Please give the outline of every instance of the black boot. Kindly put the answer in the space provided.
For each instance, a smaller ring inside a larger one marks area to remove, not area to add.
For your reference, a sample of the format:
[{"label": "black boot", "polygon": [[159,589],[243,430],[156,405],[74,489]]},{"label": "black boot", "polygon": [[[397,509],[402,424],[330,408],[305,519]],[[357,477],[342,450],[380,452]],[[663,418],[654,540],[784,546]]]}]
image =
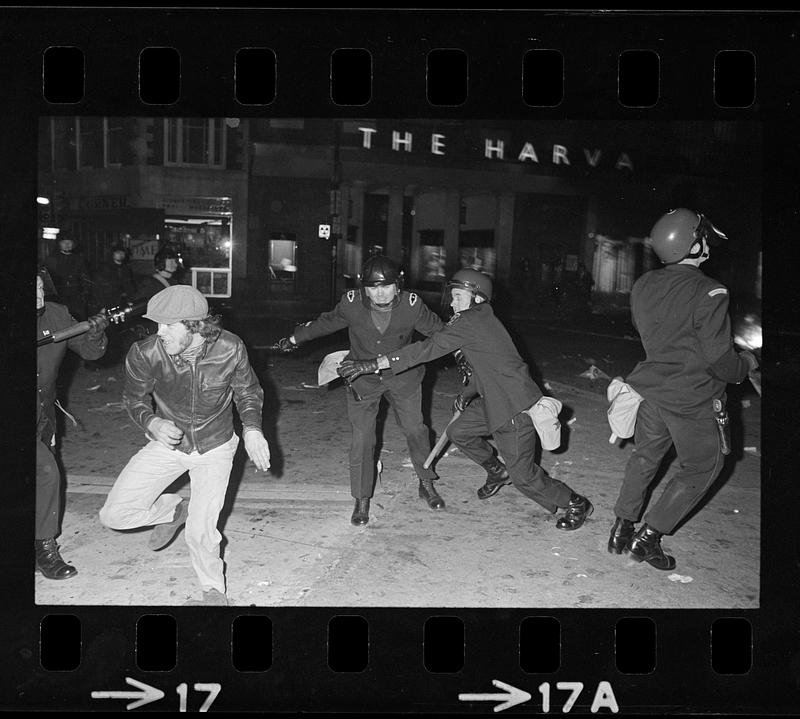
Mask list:
[{"label": "black boot", "polygon": [[66,579],[75,576],[78,570],[64,561],[60,555],[57,543],[53,537],[45,539],[35,540],[35,553],[36,567],[47,579]]},{"label": "black boot", "polygon": [[487,470],[487,477],[484,485],[477,490],[477,496],[481,499],[486,499],[497,493],[501,487],[511,482],[509,475],[505,466],[496,456],[481,465]]},{"label": "black boot", "polygon": [[592,514],[593,510],[593,506],[590,501],[586,498],[573,492],[564,515],[557,520],[556,525],[557,528],[567,530],[575,530],[581,527],[588,516]]},{"label": "black boot", "polygon": [[355,505],[353,513],[351,517],[351,524],[356,526],[368,524],[369,516],[370,498],[355,498]]},{"label": "black boot", "polygon": [[652,566],[661,570],[671,570],[675,568],[676,564],[674,557],[665,554],[660,543],[662,533],[655,530],[644,524],[635,534],[630,544],[630,555],[637,562],[646,561]]},{"label": "black boot", "polygon": [[425,499],[430,508],[436,510],[442,509],[445,507],[445,503],[441,496],[437,492],[433,484],[433,479],[420,479],[419,484],[419,497]]},{"label": "black boot", "polygon": [[612,527],[608,544],[608,552],[619,554],[629,549],[629,545],[634,533],[635,527],[632,521],[617,517]]}]

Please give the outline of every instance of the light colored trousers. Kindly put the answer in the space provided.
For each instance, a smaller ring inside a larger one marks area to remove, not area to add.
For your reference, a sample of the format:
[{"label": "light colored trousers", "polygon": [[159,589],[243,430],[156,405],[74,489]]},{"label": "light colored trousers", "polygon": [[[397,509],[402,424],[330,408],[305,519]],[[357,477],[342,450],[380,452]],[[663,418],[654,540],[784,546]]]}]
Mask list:
[{"label": "light colored trousers", "polygon": [[235,433],[230,440],[214,449],[202,454],[195,452],[188,454],[168,448],[156,441],[151,441],[134,455],[119,475],[99,513],[100,521],[109,528],[121,530],[170,522],[181,499],[179,494],[162,494],[163,490],[185,472],[189,471],[191,492],[185,529],[185,539],[188,546],[192,565],[204,590],[215,589],[225,593],[224,565],[219,550],[222,536],[217,529],[218,518],[224,502],[234,455],[240,440]]}]

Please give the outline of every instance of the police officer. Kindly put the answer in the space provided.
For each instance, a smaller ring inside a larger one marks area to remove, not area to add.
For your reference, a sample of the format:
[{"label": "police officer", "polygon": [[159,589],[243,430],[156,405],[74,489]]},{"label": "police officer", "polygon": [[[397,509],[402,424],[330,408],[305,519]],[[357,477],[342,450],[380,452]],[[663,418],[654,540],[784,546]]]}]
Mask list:
[{"label": "police officer", "polygon": [[492,279],[477,270],[466,268],[455,273],[447,286],[454,314],[447,324],[424,341],[418,342],[368,361],[344,361],[339,372],[348,380],[379,369],[390,368],[400,376],[409,368],[459,350],[469,364],[472,373],[470,383],[474,383],[473,396],[459,395],[455,407],[463,412],[448,428],[447,433],[452,442],[474,461],[492,473],[501,471],[495,464],[498,460],[486,438],[492,435],[506,464],[502,469],[517,489],[553,514],[560,506],[567,509],[555,524],[561,530],[577,530],[594,509],[591,503],[562,482],[549,476],[535,461],[536,433],[531,417],[526,411],[542,396],[506,329],[496,317],[490,304],[492,293]]},{"label": "police officer", "polygon": [[[77,574],[77,569],[62,559],[56,539],[60,532],[60,519],[62,511],[61,476],[56,454],[56,417],[57,391],[56,382],[61,364],[68,348],[87,361],[100,358],[106,350],[107,342],[105,331],[109,321],[103,314],[90,317],[91,330],[62,341],[42,345],[37,348],[37,407],[35,547],[36,568],[48,579],[59,580],[71,578]],[[48,271],[41,267],[36,279],[37,339],[65,330],[77,324],[66,306],[45,300],[45,296],[55,292]]]},{"label": "police officer", "polygon": [[75,242],[70,236],[64,235],[58,239],[58,251],[45,258],[44,265],[51,278],[58,297],[58,303],[65,305],[73,318],[79,321],[87,319],[87,302],[89,295],[91,283],[85,259],[80,252],[75,251]]},{"label": "police officer", "polygon": [[[664,266],[644,274],[634,284],[631,295],[632,318],[646,352],[646,359],[638,364],[626,380],[643,398],[638,408],[634,436],[636,447],[626,466],[624,478],[615,507],[616,516],[607,550],[619,554],[628,549],[634,561],[645,561],[657,569],[671,570],[677,565],[674,558],[664,553],[660,543],[662,535],[671,533],[703,497],[723,468],[720,429],[715,418],[714,399],[724,403],[726,384],[742,382],[750,369],[757,367],[757,361],[750,351],[736,352],[731,335],[728,289],[702,273],[699,266],[709,258],[709,245],[715,246],[726,237],[701,214],[682,207],[667,213],[656,222],[650,233],[652,248]],[[679,465],[660,496],[644,517],[644,523],[636,532],[634,523],[640,520],[649,487],[668,449],[674,444]]]},{"label": "police officer", "polygon": [[[375,255],[365,261],[360,277],[360,290],[348,290],[333,310],[322,314],[316,319],[296,327],[291,337],[281,339],[278,344],[283,351],[292,351],[299,344],[348,328],[350,345],[349,357],[357,360],[372,359],[383,353],[392,352],[412,342],[416,331],[428,337],[442,326],[440,318],[428,308],[417,294],[401,289],[401,277],[397,264],[383,255]],[[420,367],[412,371],[397,375],[390,370],[374,372],[355,381],[347,395],[347,408],[352,434],[349,458],[351,489],[356,504],[350,521],[356,526],[368,523],[370,500],[375,479],[376,418],[382,397],[386,396],[406,438],[412,464],[419,479],[419,494],[433,510],[444,509],[445,503],[433,485],[436,473],[422,466],[431,449],[429,428],[424,424],[421,408],[421,385],[425,369]]]},{"label": "police officer", "polygon": [[161,248],[154,257],[154,273],[140,278],[137,282],[137,295],[139,299],[149,299],[159,292],[168,287],[179,283],[177,275],[179,264],[177,253],[170,248]]}]

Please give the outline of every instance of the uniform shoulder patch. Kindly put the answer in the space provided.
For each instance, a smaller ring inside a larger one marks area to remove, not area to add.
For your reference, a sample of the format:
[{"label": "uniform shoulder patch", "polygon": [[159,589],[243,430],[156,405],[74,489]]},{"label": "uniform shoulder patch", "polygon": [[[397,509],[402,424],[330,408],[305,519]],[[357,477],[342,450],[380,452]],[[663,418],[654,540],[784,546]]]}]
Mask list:
[{"label": "uniform shoulder patch", "polygon": [[409,294],[409,302],[410,306],[414,306],[415,305],[419,298],[417,294],[412,292],[410,293]]},{"label": "uniform shoulder patch", "polygon": [[727,289],[723,287],[719,287],[712,290],[711,290],[707,293],[709,297],[713,297],[717,295],[724,294],[728,294],[728,290]]},{"label": "uniform shoulder patch", "polygon": [[346,295],[349,302],[354,302],[356,295],[356,290],[351,289],[350,291],[349,289]]}]

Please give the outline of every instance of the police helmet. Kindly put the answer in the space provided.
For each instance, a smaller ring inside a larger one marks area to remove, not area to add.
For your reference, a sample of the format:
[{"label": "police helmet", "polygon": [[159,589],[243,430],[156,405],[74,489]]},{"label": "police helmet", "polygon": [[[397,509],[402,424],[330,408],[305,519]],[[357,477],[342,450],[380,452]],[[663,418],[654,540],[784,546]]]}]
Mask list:
[{"label": "police helmet", "polygon": [[366,260],[363,265],[359,278],[362,287],[368,287],[385,286],[393,284],[397,284],[399,289],[402,276],[396,263],[387,257],[380,255],[376,255]]},{"label": "police helmet", "polygon": [[493,285],[491,278],[487,275],[474,269],[465,268],[456,272],[447,284],[447,289],[458,288],[468,290],[476,297],[480,297],[487,302],[492,299]]},{"label": "police helmet", "polygon": [[718,246],[721,240],[728,238],[702,214],[685,208],[677,208],[668,212],[657,221],[650,232],[650,240],[652,249],[664,264],[673,264],[688,258],[695,258],[700,256],[702,248],[694,253],[690,253],[692,246],[698,242],[702,244],[703,239],[711,246]]}]

